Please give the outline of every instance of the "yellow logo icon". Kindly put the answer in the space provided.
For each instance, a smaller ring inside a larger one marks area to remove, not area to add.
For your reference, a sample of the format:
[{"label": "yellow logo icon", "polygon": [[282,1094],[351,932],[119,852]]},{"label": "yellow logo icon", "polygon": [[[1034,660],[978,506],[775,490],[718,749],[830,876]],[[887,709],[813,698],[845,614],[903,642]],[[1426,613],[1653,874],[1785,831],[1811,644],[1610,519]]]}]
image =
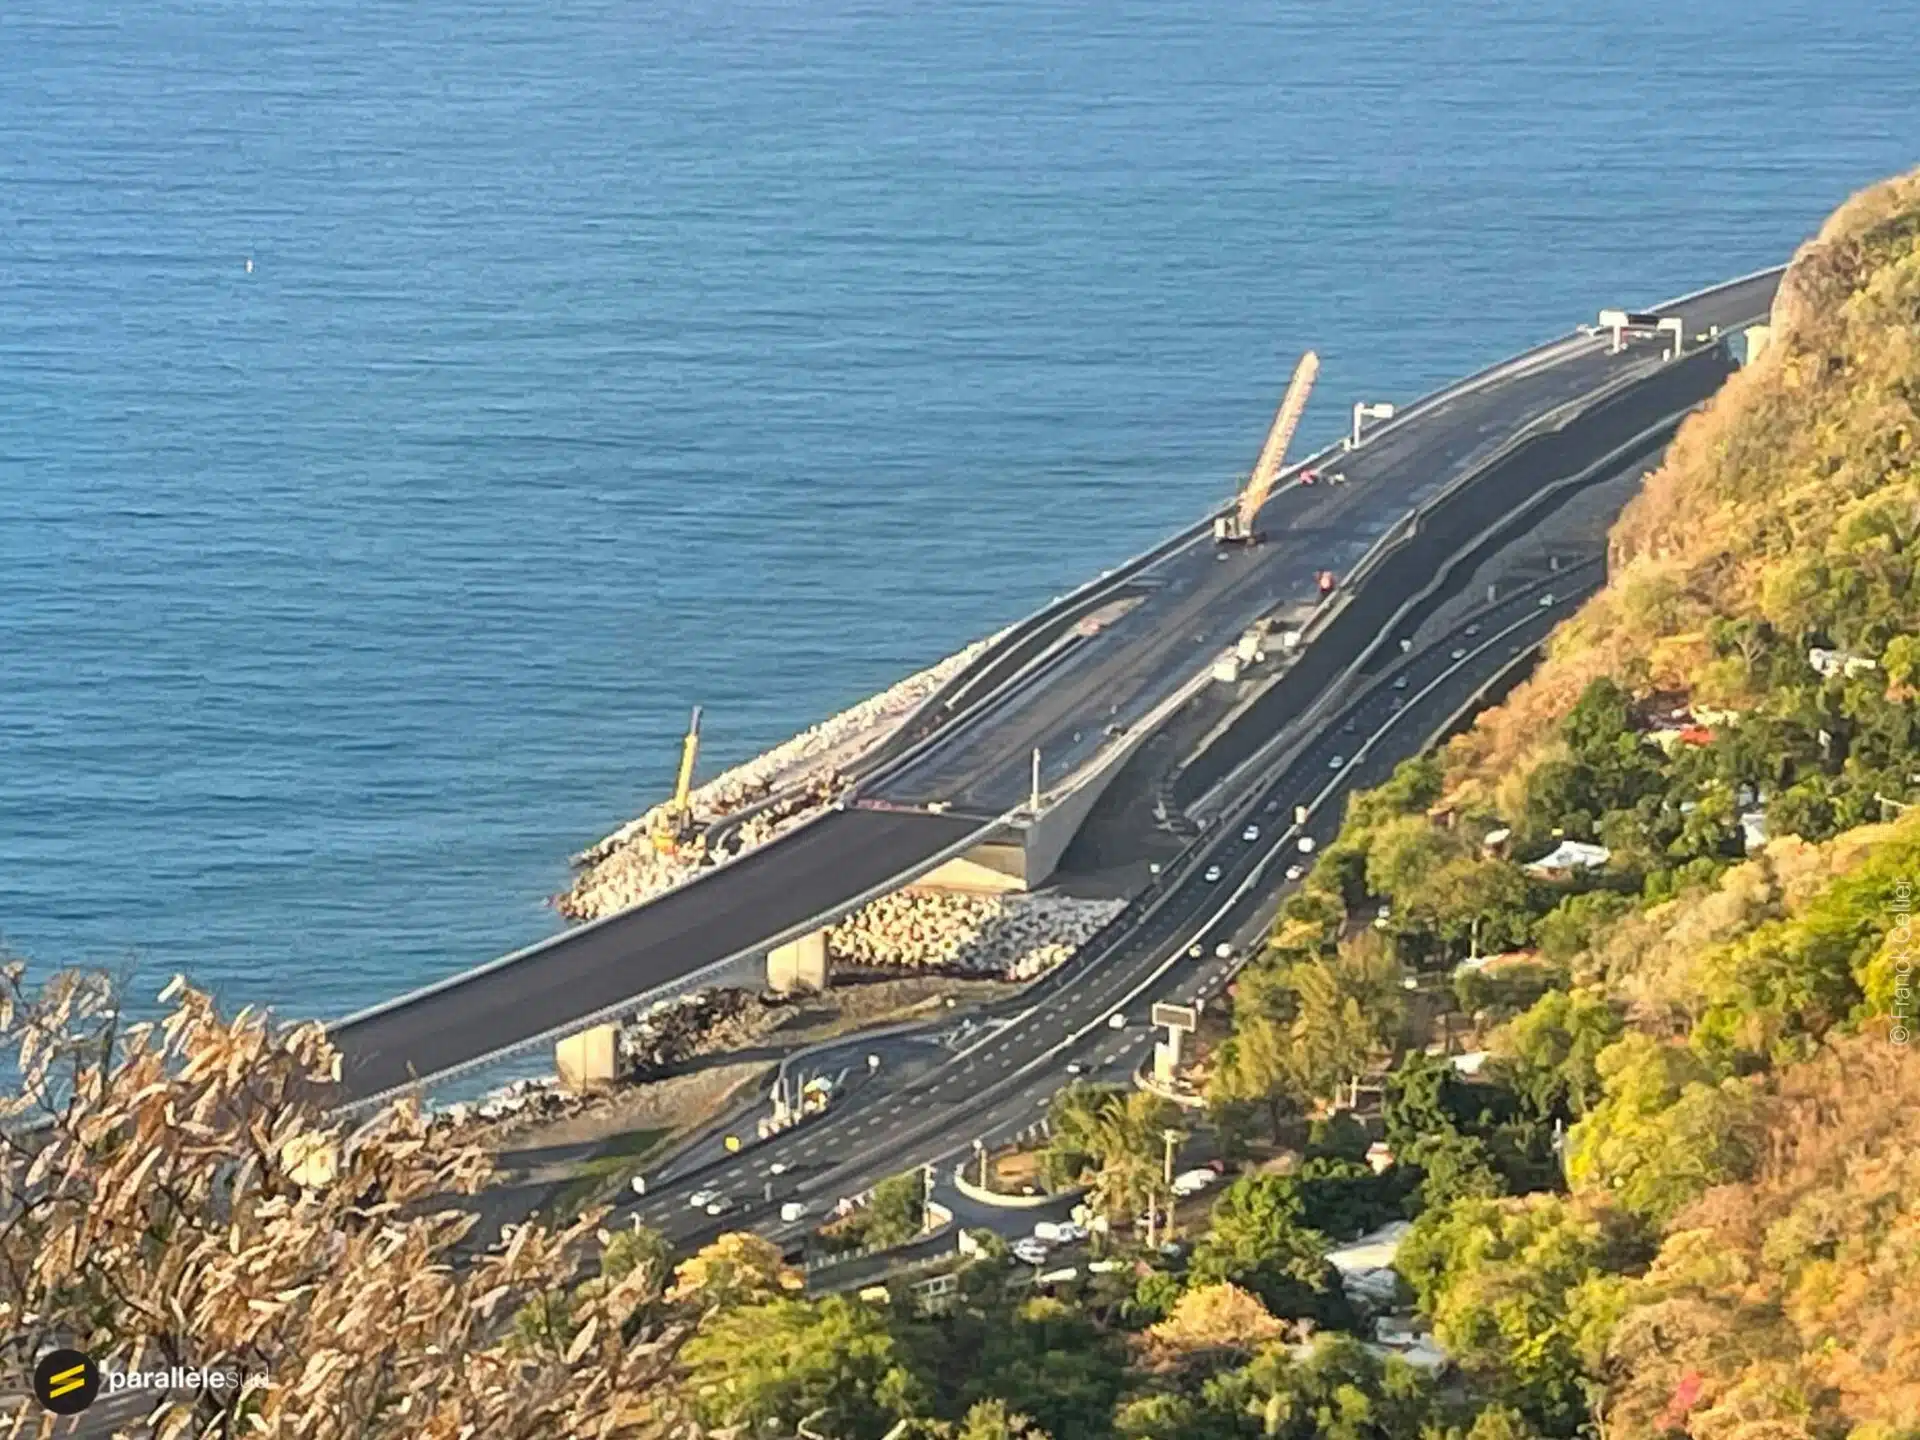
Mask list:
[{"label": "yellow logo icon", "polygon": [[54,1413],[65,1415],[77,1414],[88,1408],[97,1396],[100,1386],[100,1372],[95,1362],[83,1352],[61,1348],[44,1355],[36,1366],[34,1374],[34,1392],[43,1406]]}]

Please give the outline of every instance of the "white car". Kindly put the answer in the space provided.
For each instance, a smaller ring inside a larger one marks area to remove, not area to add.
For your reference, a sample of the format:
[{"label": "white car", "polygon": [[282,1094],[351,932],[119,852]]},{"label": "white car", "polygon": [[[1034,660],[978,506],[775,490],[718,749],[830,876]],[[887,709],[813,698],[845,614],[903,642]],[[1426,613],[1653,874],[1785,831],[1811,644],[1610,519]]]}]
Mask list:
[{"label": "white car", "polygon": [[1463,648],[1455,648],[1451,653],[1451,659],[1457,661],[1465,658],[1467,651]]},{"label": "white car", "polygon": [[716,1217],[726,1213],[732,1208],[731,1203],[725,1196],[720,1196],[705,1206],[705,1213],[711,1217]]},{"label": "white car", "polygon": [[713,1189],[704,1188],[694,1192],[689,1198],[688,1204],[691,1208],[703,1210],[720,1198],[720,1191]]},{"label": "white car", "polygon": [[1301,866],[1295,864],[1287,867],[1285,874],[1286,880],[1290,882],[1297,881],[1302,878],[1304,872]]},{"label": "white car", "polygon": [[1031,1237],[1024,1237],[1014,1243],[1011,1249],[1015,1258],[1029,1265],[1037,1267],[1047,1262],[1049,1250],[1045,1244]]},{"label": "white car", "polygon": [[1230,959],[1234,952],[1232,944],[1223,940],[1216,945],[1214,953],[1217,959]]},{"label": "white car", "polygon": [[1196,942],[1189,949],[1188,953],[1191,958],[1198,959],[1203,957],[1204,953],[1204,946],[1200,943]]},{"label": "white car", "polygon": [[1216,883],[1220,880],[1222,872],[1220,866],[1216,864],[1207,867],[1203,877],[1207,883]]},{"label": "white car", "polygon": [[1120,1012],[1116,1012],[1109,1016],[1108,1023],[1110,1029],[1118,1031],[1126,1028],[1127,1022],[1125,1015]]},{"label": "white car", "polygon": [[1550,608],[1555,604],[1555,599],[1552,593],[1548,592],[1542,596],[1538,603],[1540,608]]},{"label": "white car", "polygon": [[776,1161],[769,1164],[767,1172],[769,1175],[778,1176],[786,1173],[789,1167],[787,1162],[782,1161]]},{"label": "white car", "polygon": [[1257,825],[1249,823],[1242,832],[1242,840],[1249,843],[1257,841],[1260,833]]},{"label": "white car", "polygon": [[1084,1243],[1090,1236],[1086,1227],[1072,1220],[1057,1222],[1055,1231],[1058,1242],[1064,1244]]},{"label": "white car", "polygon": [[806,1214],[807,1208],[804,1202],[798,1201],[789,1201],[782,1204],[780,1214],[782,1222],[791,1223],[799,1220]]},{"label": "white car", "polygon": [[1085,1066],[1083,1062],[1076,1060],[1068,1063],[1066,1067],[1066,1072],[1071,1076],[1081,1076],[1085,1071]]},{"label": "white car", "polygon": [[1300,854],[1311,854],[1315,848],[1315,842],[1311,836],[1301,836],[1296,845]]},{"label": "white car", "polygon": [[1468,638],[1472,638],[1478,635],[1481,627],[1477,624],[1469,624],[1465,629],[1463,633]]},{"label": "white car", "polygon": [[1399,690],[1403,690],[1408,688],[1408,677],[1404,674],[1396,676],[1392,683],[1392,688]]},{"label": "white car", "polygon": [[1337,771],[1343,768],[1345,764],[1345,757],[1338,755],[1334,755],[1329,763],[1329,769],[1333,771]]},{"label": "white car", "polygon": [[1217,1181],[1219,1177],[1212,1169],[1201,1168],[1181,1173],[1174,1178],[1171,1189],[1175,1195],[1184,1197],[1199,1194]]}]

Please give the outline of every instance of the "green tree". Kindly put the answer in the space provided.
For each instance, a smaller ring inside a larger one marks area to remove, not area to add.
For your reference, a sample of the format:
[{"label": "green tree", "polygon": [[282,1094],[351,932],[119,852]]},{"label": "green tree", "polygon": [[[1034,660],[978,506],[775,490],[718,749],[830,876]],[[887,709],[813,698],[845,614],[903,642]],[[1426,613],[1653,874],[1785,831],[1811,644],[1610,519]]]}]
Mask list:
[{"label": "green tree", "polygon": [[920,1234],[925,1224],[925,1181],[921,1170],[911,1170],[886,1179],[875,1186],[866,1214],[865,1239],[870,1245],[889,1246],[900,1244]]},{"label": "green tree", "polygon": [[1256,1175],[1239,1178],[1212,1207],[1209,1229],[1194,1250],[1188,1270],[1192,1283],[1231,1282],[1257,1295],[1273,1315],[1283,1318],[1317,1316],[1325,1319],[1343,1313],[1337,1278],[1325,1259],[1325,1237],[1305,1226],[1299,1182],[1290,1176]]},{"label": "green tree", "polygon": [[1626,1209],[1659,1227],[1709,1188],[1748,1174],[1756,1155],[1753,1096],[1743,1081],[1714,1082],[1708,1067],[1684,1047],[1631,1032],[1599,1055],[1597,1065],[1604,1096],[1568,1135],[1567,1175],[1576,1190],[1606,1190]]},{"label": "green tree", "polygon": [[813,1302],[785,1299],[714,1312],[684,1348],[681,1357],[686,1372],[683,1393],[701,1421],[712,1426],[778,1427],[783,1434],[794,1434],[798,1423],[812,1415],[814,1429],[837,1440],[879,1440],[893,1424],[922,1410],[927,1392],[881,1309],[842,1296]]},{"label": "green tree", "polygon": [[1056,1095],[1049,1110],[1050,1138],[1042,1161],[1054,1183],[1088,1183],[1095,1204],[1111,1219],[1144,1212],[1161,1198],[1164,1187],[1164,1132],[1178,1122],[1178,1110],[1161,1098],[1147,1093],[1078,1083]]},{"label": "green tree", "polygon": [[1597,1057],[1620,1035],[1622,1020],[1603,994],[1593,989],[1551,991],[1496,1032],[1491,1042],[1494,1077],[1521,1096],[1536,1119],[1572,1119],[1585,1115],[1602,1093]]},{"label": "green tree", "polygon": [[1425,1212],[1402,1244],[1396,1263],[1433,1323],[1436,1338],[1488,1395],[1515,1408],[1550,1435],[1570,1435],[1587,1418],[1587,1321],[1609,1275],[1643,1256],[1616,1220],[1554,1195],[1533,1195],[1520,1200],[1466,1199]]}]

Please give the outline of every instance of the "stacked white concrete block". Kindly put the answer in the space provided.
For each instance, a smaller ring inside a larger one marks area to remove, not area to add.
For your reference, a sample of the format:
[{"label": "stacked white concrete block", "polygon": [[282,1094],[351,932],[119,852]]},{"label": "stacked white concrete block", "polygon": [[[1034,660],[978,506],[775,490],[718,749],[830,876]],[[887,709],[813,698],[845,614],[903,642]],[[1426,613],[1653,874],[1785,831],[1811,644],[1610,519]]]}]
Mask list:
[{"label": "stacked white concrete block", "polygon": [[1054,967],[1117,913],[1123,902],[1042,895],[979,896],[903,891],[876,901],[827,930],[829,959],[838,966],[863,969],[919,969],[1029,979]]}]

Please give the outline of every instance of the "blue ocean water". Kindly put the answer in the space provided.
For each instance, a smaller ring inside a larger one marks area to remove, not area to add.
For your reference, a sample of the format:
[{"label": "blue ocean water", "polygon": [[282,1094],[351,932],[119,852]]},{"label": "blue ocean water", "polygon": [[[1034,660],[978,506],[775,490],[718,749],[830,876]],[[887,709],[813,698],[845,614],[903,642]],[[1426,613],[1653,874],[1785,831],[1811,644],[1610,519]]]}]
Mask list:
[{"label": "blue ocean water", "polygon": [[1298,350],[1319,347],[1326,367],[1306,438],[1331,434],[1354,398],[1406,398],[1621,302],[1649,301],[1779,260],[1849,191],[1917,160],[1910,5],[1787,0],[1307,4],[1307,0],[805,0],[566,0],[464,7],[445,0],[10,0],[0,11],[0,939],[36,963],[129,966],[148,993],[182,968],[231,1001],[334,1016],[549,933],[568,853],[648,805],[669,783],[686,706],[707,706],[709,764],[741,758],[1026,611],[1199,513],[1250,460]]}]

